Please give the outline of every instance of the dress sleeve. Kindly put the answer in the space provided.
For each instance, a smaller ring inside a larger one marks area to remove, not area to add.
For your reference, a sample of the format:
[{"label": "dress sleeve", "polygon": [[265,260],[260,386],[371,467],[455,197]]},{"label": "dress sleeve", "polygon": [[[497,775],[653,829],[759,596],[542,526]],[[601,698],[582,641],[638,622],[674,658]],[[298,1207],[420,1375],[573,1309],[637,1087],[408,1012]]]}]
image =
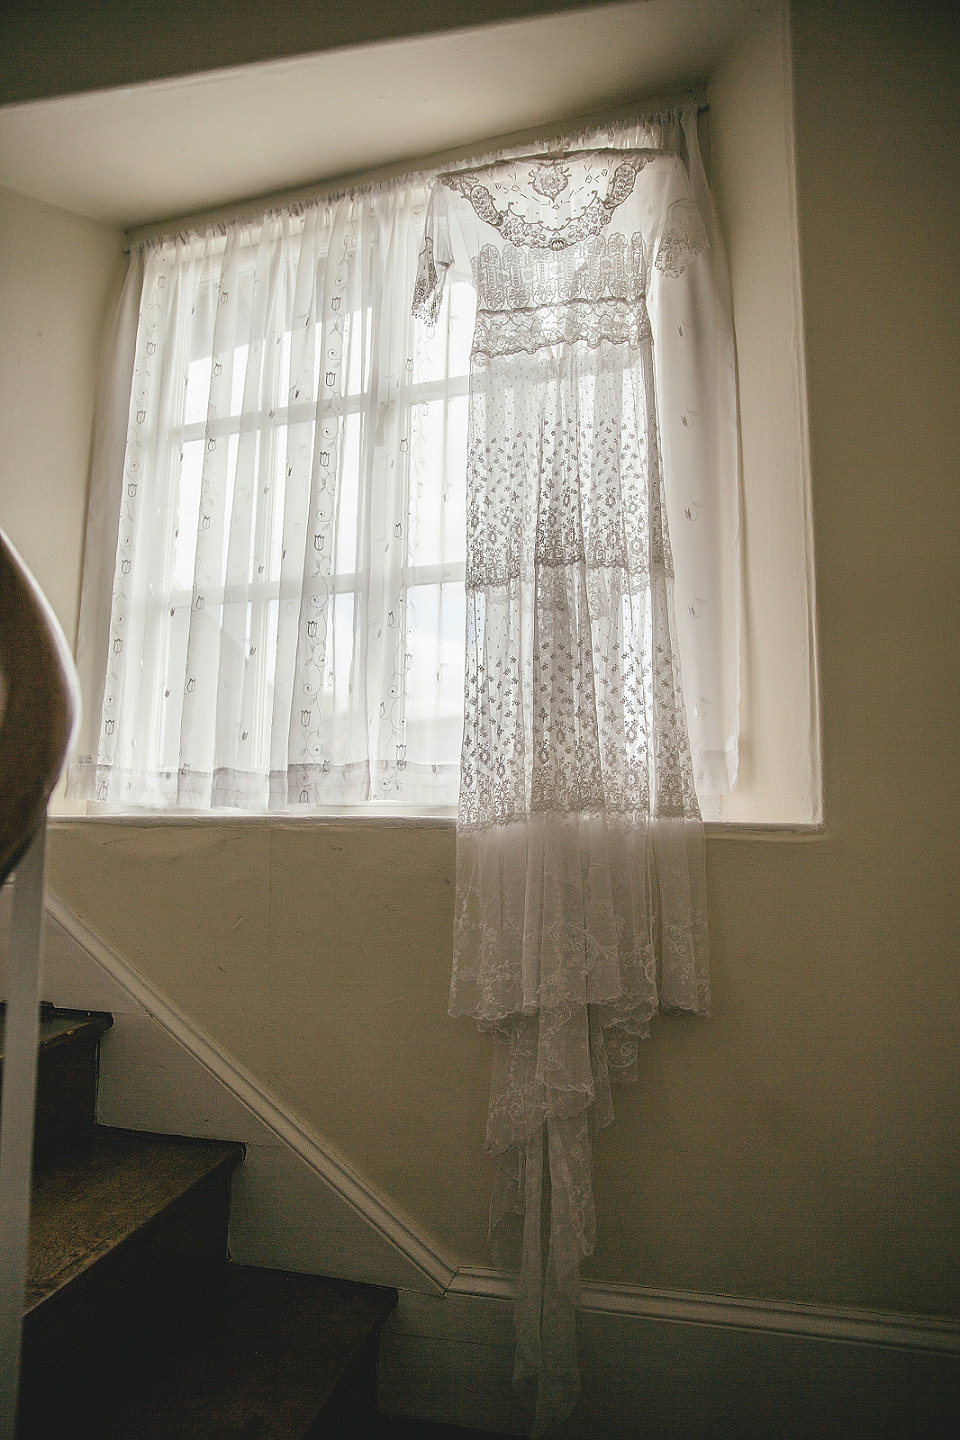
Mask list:
[{"label": "dress sleeve", "polygon": [[657,270],[663,275],[673,278],[678,277],[698,254],[709,247],[706,231],[694,198],[685,166],[677,156],[665,156],[659,158],[650,169],[655,171],[647,216],[649,228],[647,237],[648,251]]},{"label": "dress sleeve", "polygon": [[446,276],[453,259],[446,188],[438,181],[434,186],[428,205],[423,239],[413,297],[412,312],[415,317],[433,325],[438,318]]}]

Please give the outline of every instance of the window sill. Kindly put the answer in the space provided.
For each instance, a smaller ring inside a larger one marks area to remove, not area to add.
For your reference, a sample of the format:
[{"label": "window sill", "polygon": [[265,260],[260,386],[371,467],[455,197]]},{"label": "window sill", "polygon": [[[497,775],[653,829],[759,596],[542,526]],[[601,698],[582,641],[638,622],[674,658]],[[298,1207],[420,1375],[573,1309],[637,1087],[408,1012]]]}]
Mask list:
[{"label": "window sill", "polygon": [[[49,823],[56,828],[92,825],[130,826],[136,828],[172,827],[191,828],[220,825],[288,828],[292,827],[333,826],[388,828],[456,828],[456,816],[451,807],[438,808],[434,811],[399,813],[395,810],[332,811],[305,816],[224,811],[204,813],[143,811],[107,814],[51,814]],[[773,822],[709,821],[703,826],[707,839],[794,841],[814,839],[827,833],[823,822]]]}]

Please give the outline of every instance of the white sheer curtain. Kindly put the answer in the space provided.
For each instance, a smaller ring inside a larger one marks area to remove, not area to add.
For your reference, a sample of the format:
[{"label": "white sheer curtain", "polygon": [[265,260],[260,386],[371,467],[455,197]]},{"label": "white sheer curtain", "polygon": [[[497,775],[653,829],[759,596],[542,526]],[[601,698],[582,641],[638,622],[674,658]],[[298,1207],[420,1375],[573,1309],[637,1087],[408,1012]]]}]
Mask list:
[{"label": "white sheer curtain", "polygon": [[[148,244],[135,250],[122,314],[140,305],[130,393],[129,327],[118,326],[117,383],[129,387],[122,410],[115,391],[105,396],[91,504],[80,652],[88,696],[88,730],[72,772],[71,791],[107,807],[304,809],[377,800],[411,805],[456,804],[462,710],[464,513],[462,481],[472,294],[466,285],[453,293],[430,337],[410,318],[408,298],[423,223],[425,183],[414,180]],[[115,443],[121,413],[126,444]]]},{"label": "white sheer curtain", "polygon": [[[85,700],[83,729],[68,791],[100,807],[281,809],[308,813],[329,805],[456,806],[463,688],[464,503],[468,358],[475,312],[472,285],[452,286],[433,331],[410,320],[409,297],[432,176],[416,175],[246,220],[135,246],[101,401],[91,487],[78,656]],[[677,626],[698,795],[704,815],[714,815],[737,770],[737,468],[732,335],[718,236],[707,261],[651,292],[666,493],[675,563]],[[682,147],[684,138],[676,116],[595,133],[596,144]],[[714,224],[693,123],[686,126],[689,172],[709,232]]]},{"label": "white sheer curtain", "polygon": [[695,263],[667,281],[655,267],[648,301],[653,329],[658,405],[666,502],[675,572],[674,591],[677,636],[696,789],[703,819],[719,819],[721,798],[736,786],[739,758],[739,593],[739,447],[732,305],[724,246],[699,147],[696,109],[691,107],[660,122],[660,142],[683,156],[710,248]]}]

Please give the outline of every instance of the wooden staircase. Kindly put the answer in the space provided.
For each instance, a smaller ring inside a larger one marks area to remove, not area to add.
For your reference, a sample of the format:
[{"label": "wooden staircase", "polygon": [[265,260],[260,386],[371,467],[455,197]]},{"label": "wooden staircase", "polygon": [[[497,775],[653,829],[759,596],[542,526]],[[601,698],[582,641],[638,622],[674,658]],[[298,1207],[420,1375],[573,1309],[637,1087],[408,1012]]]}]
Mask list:
[{"label": "wooden staircase", "polygon": [[112,1022],[107,1014],[58,1010],[39,1004],[44,908],[45,814],[71,741],[80,693],[70,650],[50,606],[6,536],[0,530],[0,884],[16,872],[0,1055],[0,1440],[307,1440],[468,1440],[472,1432],[402,1421],[380,1421],[375,1404],[377,1347],[381,1325],[398,1300],[395,1290],[231,1264],[227,1247],[231,1176],[244,1157],[244,1145],[113,1129],[95,1123],[99,1041]]},{"label": "wooden staircase", "polygon": [[367,1285],[230,1264],[227,1243],[231,1175],[243,1161],[243,1145],[104,1128],[94,1121],[99,1040],[112,1017],[43,1007],[40,1030],[33,1196],[17,1439],[180,1440],[337,1440],[376,1428],[374,1396],[357,1396],[354,1375],[371,1379],[378,1329],[396,1302],[396,1292]]}]

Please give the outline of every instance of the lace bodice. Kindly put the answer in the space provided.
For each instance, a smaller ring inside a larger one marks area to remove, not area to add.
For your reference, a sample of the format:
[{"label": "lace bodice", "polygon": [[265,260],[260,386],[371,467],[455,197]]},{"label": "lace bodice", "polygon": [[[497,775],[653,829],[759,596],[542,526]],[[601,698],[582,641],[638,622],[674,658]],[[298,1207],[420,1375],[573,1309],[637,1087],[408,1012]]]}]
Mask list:
[{"label": "lace bodice", "polygon": [[437,318],[445,277],[471,278],[479,297],[473,355],[500,355],[582,340],[594,345],[604,340],[637,344],[651,336],[645,300],[653,268],[677,275],[707,242],[683,166],[678,157],[651,150],[596,150],[555,157],[535,157],[441,175],[431,199],[414,298],[414,313],[429,322]]}]

